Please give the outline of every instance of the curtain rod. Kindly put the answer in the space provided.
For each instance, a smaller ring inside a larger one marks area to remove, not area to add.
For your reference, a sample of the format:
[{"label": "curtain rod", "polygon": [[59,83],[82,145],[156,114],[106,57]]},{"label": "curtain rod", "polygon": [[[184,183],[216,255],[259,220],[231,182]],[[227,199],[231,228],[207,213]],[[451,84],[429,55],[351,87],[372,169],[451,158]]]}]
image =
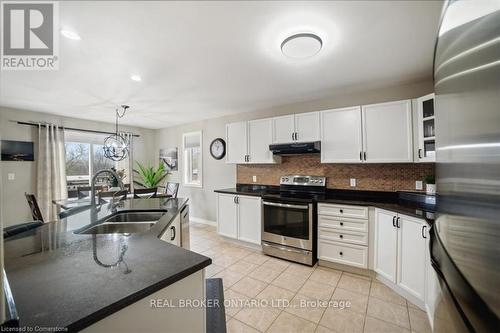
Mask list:
[{"label": "curtain rod", "polygon": [[[84,129],[68,127],[60,126],[66,130],[77,131],[90,133],[103,134],[116,134],[113,132],[102,131],[94,130]],[[15,122],[21,125],[36,126],[36,127],[40,126],[44,127],[47,126],[43,123],[30,122],[16,121],[12,121]],[[132,137],[140,137],[140,135],[131,133]]]}]

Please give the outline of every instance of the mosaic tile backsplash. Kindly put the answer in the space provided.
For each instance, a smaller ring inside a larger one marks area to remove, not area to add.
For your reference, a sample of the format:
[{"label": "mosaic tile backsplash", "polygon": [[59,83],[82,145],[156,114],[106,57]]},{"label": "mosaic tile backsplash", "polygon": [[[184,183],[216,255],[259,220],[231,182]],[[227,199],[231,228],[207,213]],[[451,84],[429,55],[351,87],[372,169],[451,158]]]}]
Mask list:
[{"label": "mosaic tile backsplash", "polygon": [[[246,184],[253,184],[252,176],[257,176],[257,180],[256,184],[271,185],[279,185],[279,178],[283,175],[291,175],[295,174],[304,175],[324,176],[327,177],[327,188],[346,189],[391,191],[415,191],[415,180],[423,180],[424,176],[430,174],[435,174],[435,163],[406,163],[384,164],[320,164],[320,155],[298,155],[296,156],[282,156],[282,164],[268,165],[237,165],[237,183]],[[350,178],[356,178],[356,187],[350,187]]]}]

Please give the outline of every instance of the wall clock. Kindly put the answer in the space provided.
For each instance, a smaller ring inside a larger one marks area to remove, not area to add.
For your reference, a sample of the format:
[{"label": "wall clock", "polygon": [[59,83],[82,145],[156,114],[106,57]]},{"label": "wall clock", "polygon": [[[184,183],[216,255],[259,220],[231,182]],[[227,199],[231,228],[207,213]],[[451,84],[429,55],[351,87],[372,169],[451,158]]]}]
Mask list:
[{"label": "wall clock", "polygon": [[210,147],[210,152],[213,158],[219,160],[223,158],[225,156],[226,152],[226,142],[221,138],[216,138],[211,142]]}]

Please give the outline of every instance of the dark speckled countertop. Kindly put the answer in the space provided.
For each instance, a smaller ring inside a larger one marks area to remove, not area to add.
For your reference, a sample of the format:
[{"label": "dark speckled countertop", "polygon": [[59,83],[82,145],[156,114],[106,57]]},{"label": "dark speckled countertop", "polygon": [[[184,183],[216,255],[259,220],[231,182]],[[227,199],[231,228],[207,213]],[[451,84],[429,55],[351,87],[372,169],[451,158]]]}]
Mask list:
[{"label": "dark speckled countertop", "polygon": [[[5,268],[20,320],[21,327],[36,326],[67,328],[71,331],[80,330],[136,301],[145,297],[211,264],[211,259],[160,240],[159,237],[187,202],[186,199],[158,198],[160,199],[132,199],[126,200],[116,207],[110,204],[103,205],[98,211],[88,208],[57,222],[48,223],[41,227],[8,240],[4,243]],[[150,211],[157,210],[166,212],[161,219],[148,231],[132,234],[102,234],[94,235],[73,233],[77,230],[91,223],[96,223],[118,211]]]},{"label": "dark speckled countertop", "polygon": [[[425,195],[425,193],[405,192],[368,191],[356,190],[350,190],[328,189],[325,195],[320,196],[316,196],[314,200],[319,203],[333,203],[351,205],[371,206],[411,216],[425,219],[430,224],[434,223],[435,201],[435,197]],[[239,184],[234,188],[216,190],[214,192],[241,195],[258,196],[267,199],[283,199],[279,190],[279,186],[265,185]]]}]

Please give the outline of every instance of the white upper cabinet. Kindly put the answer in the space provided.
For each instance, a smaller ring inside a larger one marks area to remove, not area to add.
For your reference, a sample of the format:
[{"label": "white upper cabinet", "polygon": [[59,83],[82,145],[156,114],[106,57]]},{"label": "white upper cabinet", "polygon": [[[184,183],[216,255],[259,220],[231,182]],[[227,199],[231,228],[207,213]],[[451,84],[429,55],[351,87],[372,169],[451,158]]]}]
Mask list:
[{"label": "white upper cabinet", "polygon": [[248,152],[247,163],[274,163],[279,160],[279,157],[274,157],[272,153],[269,149],[269,146],[272,142],[273,131],[272,130],[273,124],[272,119],[264,119],[249,121],[248,124]]},{"label": "white upper cabinet", "polygon": [[319,112],[308,112],[299,114],[283,116],[273,118],[273,143],[307,142],[320,140],[320,116]]},{"label": "white upper cabinet", "polygon": [[361,106],[350,107],[337,109],[327,110],[321,112],[321,163],[362,163],[362,137],[361,114]]},{"label": "white upper cabinet", "polygon": [[248,147],[247,134],[247,122],[238,122],[236,123],[231,123],[226,125],[226,140],[227,144],[226,161],[228,163],[246,163]]},{"label": "white upper cabinet", "polygon": [[295,114],[295,141],[302,142],[320,141],[320,112],[308,112],[308,113]]},{"label": "white upper cabinet", "polygon": [[421,162],[435,162],[435,122],[434,103],[435,95],[433,93],[416,99],[416,116],[417,124],[416,153],[416,161]]},{"label": "white upper cabinet", "polygon": [[294,115],[288,115],[286,116],[276,117],[272,119],[273,125],[273,143],[289,143],[294,141],[295,125],[295,119]]},{"label": "white upper cabinet", "polygon": [[410,100],[399,101],[362,106],[363,138],[363,145],[364,149],[363,156],[365,162],[378,163],[409,162],[413,162],[412,143],[412,133],[411,102]]}]

